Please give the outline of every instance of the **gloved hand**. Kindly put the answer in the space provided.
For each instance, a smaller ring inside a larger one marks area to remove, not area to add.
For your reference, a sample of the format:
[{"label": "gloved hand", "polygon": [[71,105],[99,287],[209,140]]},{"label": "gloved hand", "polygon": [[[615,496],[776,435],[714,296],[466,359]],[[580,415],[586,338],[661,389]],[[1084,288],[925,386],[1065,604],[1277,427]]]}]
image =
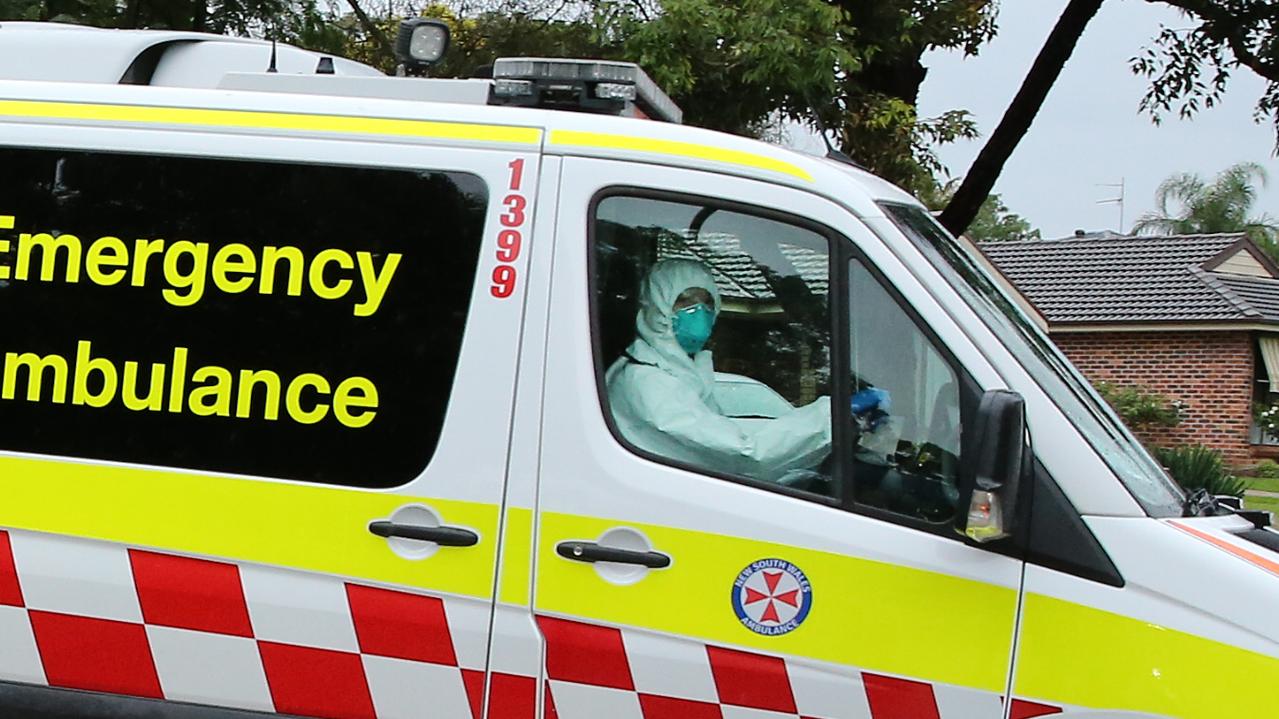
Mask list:
[{"label": "gloved hand", "polygon": [[886,413],[890,411],[891,399],[888,391],[874,387],[869,387],[855,393],[851,399],[851,405],[852,413],[859,416],[876,409]]}]

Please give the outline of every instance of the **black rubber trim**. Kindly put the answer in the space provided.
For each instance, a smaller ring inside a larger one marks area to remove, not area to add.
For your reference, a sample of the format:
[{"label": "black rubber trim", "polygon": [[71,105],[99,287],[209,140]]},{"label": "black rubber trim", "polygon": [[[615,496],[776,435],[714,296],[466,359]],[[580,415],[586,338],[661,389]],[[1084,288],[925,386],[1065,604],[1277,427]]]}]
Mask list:
[{"label": "black rubber trim", "polygon": [[1029,496],[1024,498],[1023,518],[1028,516],[1017,538],[1026,562],[1111,586],[1123,587],[1126,583],[1116,566],[1055,481],[1039,461],[1034,460]]},{"label": "black rubber trim", "polygon": [[473,546],[478,543],[479,537],[475,532],[465,529],[445,526],[431,527],[395,523],[383,520],[371,522],[368,527],[370,532],[381,537],[396,537],[437,543],[442,546],[459,547],[466,547]]},{"label": "black rubber trim", "polygon": [[558,544],[555,549],[560,556],[570,560],[590,563],[604,562],[639,565],[653,569],[667,568],[671,563],[671,558],[667,555],[652,551],[647,552],[605,547],[592,542],[574,541],[566,541]]},{"label": "black rubber trim", "polygon": [[0,716],[27,719],[262,719],[294,716],[280,714],[209,706],[26,684],[0,682]]},{"label": "black rubber trim", "polygon": [[117,83],[127,85],[149,85],[163,55],[172,47],[179,45],[187,45],[199,41],[186,39],[161,42],[146,48],[138,54]]},{"label": "black rubber trim", "polygon": [[1256,528],[1237,533],[1236,536],[1275,552],[1279,554],[1279,533],[1271,530]]}]

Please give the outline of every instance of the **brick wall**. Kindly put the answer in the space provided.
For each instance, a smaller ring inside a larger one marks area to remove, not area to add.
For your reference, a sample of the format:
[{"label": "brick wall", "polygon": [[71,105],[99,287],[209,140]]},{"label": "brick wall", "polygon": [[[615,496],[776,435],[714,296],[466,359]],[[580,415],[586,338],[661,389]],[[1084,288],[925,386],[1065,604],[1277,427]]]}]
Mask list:
[{"label": "brick wall", "polygon": [[1195,443],[1203,444],[1222,451],[1229,463],[1238,465],[1251,463],[1249,435],[1254,377],[1253,336],[1245,331],[1215,332],[1160,332],[1054,333],[1051,337],[1091,382],[1105,381],[1120,386],[1139,385],[1173,400],[1183,400],[1186,404],[1181,423],[1174,428],[1161,428],[1140,434],[1143,440],[1158,447]]}]

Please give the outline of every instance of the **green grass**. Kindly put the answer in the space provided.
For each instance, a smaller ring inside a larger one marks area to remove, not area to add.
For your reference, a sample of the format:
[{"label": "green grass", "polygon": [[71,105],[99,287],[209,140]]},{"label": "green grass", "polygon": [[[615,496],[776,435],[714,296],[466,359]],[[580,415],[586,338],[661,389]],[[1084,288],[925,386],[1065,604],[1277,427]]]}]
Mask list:
[{"label": "green grass", "polygon": [[1263,497],[1253,497],[1245,497],[1244,504],[1247,509],[1265,510],[1273,513],[1278,521],[1279,519],[1279,498]]},{"label": "green grass", "polygon": [[1245,478],[1250,484],[1250,489],[1279,493],[1279,479]]}]

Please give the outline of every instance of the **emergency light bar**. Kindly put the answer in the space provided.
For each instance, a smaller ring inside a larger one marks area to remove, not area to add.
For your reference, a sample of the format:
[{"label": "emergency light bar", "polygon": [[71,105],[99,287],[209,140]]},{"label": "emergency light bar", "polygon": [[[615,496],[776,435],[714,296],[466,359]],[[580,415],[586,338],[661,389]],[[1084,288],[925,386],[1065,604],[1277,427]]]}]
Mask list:
[{"label": "emergency light bar", "polygon": [[585,111],[612,114],[625,114],[678,124],[682,123],[682,110],[635,63],[590,60],[538,58],[501,58],[494,62],[490,104]]}]

